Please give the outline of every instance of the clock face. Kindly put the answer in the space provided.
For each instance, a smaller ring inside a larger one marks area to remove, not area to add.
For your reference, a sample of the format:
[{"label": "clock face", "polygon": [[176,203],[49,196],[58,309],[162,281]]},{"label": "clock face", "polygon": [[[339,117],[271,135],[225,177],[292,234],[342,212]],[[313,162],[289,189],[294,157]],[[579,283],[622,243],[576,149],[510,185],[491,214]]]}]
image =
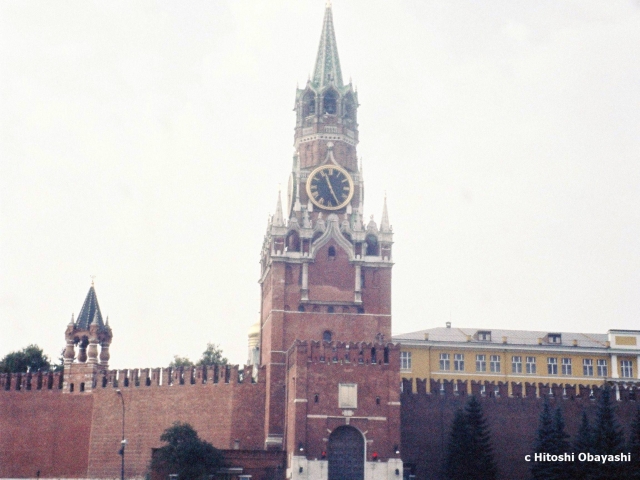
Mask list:
[{"label": "clock face", "polygon": [[310,199],[316,206],[326,210],[338,210],[345,207],[352,199],[354,191],[353,181],[348,172],[344,169],[335,165],[324,165],[315,169],[309,176],[307,182],[307,192]]}]

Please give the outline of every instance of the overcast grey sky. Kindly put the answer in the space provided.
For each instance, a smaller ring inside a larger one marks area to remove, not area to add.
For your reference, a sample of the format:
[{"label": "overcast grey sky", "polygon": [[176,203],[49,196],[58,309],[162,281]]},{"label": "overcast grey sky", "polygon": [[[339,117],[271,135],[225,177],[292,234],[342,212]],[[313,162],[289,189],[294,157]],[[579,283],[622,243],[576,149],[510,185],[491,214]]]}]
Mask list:
[{"label": "overcast grey sky", "polygon": [[[259,317],[259,254],[269,212],[274,211],[279,183],[285,191],[293,149],[295,83],[304,84],[314,63],[324,8],[324,1],[97,2],[1,1],[0,12],[0,356],[34,342],[55,358],[64,346],[64,330],[73,312],[78,313],[94,274],[100,306],[114,330],[110,364],[116,368],[166,366],[175,353],[197,359],[208,341],[219,343],[233,362],[246,361],[246,331]],[[343,76],[358,86],[360,137],[366,184],[365,213],[379,220],[385,190],[395,234],[393,296],[394,334],[442,325],[451,319],[453,326],[599,332],[612,328],[640,329],[640,4],[636,1],[428,1],[334,0],[333,12]]]}]

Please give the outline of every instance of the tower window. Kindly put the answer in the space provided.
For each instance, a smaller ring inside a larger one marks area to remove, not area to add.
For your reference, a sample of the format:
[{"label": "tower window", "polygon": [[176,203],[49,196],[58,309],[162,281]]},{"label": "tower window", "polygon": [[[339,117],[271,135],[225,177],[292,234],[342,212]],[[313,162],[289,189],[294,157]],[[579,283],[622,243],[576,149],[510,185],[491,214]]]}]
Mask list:
[{"label": "tower window", "polygon": [[329,331],[325,331],[323,334],[323,341],[327,342],[331,342],[332,340],[332,333]]},{"label": "tower window", "polygon": [[304,305],[299,305],[298,307],[298,311],[300,312],[304,312],[305,310],[305,309]]},{"label": "tower window", "polygon": [[334,313],[334,308],[333,306],[329,306],[327,309],[327,312],[330,313]]},{"label": "tower window", "polygon": [[331,260],[335,260],[336,254],[336,250],[334,246],[330,246],[328,249],[328,259]]},{"label": "tower window", "polygon": [[319,403],[319,394],[315,394],[314,397],[314,403]]},{"label": "tower window", "polygon": [[323,101],[324,109],[324,113],[328,114],[335,115],[337,111],[337,98],[338,96],[336,92],[330,89],[325,95]]}]

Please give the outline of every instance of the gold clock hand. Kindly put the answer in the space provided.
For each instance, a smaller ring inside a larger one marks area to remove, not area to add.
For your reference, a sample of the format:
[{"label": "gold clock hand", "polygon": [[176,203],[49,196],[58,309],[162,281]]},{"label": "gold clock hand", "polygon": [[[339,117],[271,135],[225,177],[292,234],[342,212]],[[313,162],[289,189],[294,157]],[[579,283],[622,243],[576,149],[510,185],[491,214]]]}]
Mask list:
[{"label": "gold clock hand", "polygon": [[326,180],[329,187],[329,189],[335,200],[337,205],[340,203],[338,200],[336,195],[334,191],[327,175],[325,173],[324,176]]}]

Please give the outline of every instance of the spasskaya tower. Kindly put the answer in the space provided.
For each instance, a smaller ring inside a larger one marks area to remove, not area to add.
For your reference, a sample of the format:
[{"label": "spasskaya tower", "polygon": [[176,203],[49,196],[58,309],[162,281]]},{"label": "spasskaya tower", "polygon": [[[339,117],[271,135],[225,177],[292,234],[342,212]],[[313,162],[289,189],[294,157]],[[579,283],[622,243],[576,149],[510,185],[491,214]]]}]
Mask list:
[{"label": "spasskaya tower", "polygon": [[351,83],[344,84],[337,49],[331,6],[327,5],[313,74],[303,89],[297,89],[295,99],[294,157],[285,207],[279,194],[275,213],[270,218],[261,253],[261,308],[259,353],[260,365],[265,368],[267,389],[265,428],[265,448],[298,451],[296,441],[291,448],[290,425],[299,415],[287,411],[292,388],[287,379],[291,366],[292,347],[302,342],[334,349],[357,344],[340,357],[340,362],[364,362],[365,349],[368,363],[388,363],[388,350],[383,345],[391,339],[391,298],[392,234],[385,201],[379,226],[373,219],[364,221],[364,180],[357,156],[358,132],[358,95]]}]

